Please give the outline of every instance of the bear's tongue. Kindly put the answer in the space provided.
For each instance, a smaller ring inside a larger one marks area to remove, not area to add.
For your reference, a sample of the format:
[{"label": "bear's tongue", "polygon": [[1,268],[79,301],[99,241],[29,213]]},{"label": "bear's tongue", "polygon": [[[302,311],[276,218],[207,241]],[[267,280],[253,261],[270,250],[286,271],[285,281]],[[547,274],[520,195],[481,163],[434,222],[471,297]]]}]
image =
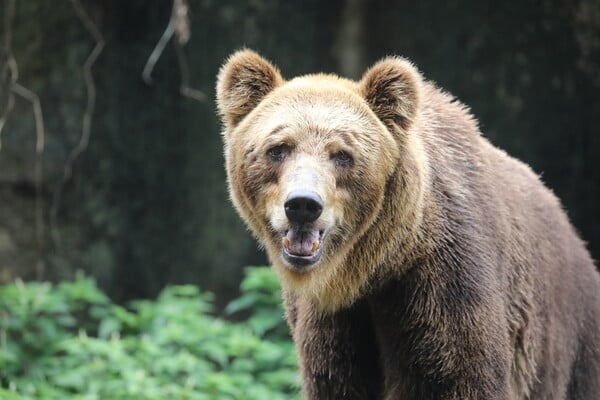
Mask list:
[{"label": "bear's tongue", "polygon": [[300,256],[312,256],[318,249],[320,245],[319,239],[320,237],[318,230],[308,231],[301,231],[289,230],[285,235],[283,239],[283,244],[287,252],[293,255]]}]

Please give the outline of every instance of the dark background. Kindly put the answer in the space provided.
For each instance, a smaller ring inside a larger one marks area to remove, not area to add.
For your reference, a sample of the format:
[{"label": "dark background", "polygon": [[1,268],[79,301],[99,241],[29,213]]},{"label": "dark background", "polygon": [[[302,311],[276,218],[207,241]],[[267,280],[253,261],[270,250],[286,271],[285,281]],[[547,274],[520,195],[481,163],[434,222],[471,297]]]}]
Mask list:
[{"label": "dark background", "polygon": [[[278,65],[286,77],[318,71],[333,72],[356,79],[376,60],[391,53],[408,57],[432,80],[470,106],[486,137],[512,155],[527,162],[558,195],[596,260],[600,255],[600,137],[600,4],[599,0],[497,1],[488,0],[422,1],[309,0],[297,1],[258,0],[246,1],[189,0],[191,38],[181,49],[189,70],[189,85],[205,94],[204,102],[181,95],[179,88],[183,76],[174,39],[169,42],[156,64],[151,87],[143,82],[140,73],[168,23],[172,5],[170,1],[113,0],[80,1],[105,40],[105,47],[93,67],[96,95],[89,145],[73,164],[73,173],[60,190],[67,158],[80,139],[88,96],[82,68],[96,42],[76,12],[73,1],[16,0],[14,16],[9,12],[11,0],[1,0],[0,5],[0,118],[8,110],[0,151],[0,282],[20,278],[58,280],[72,277],[78,269],[96,277],[103,288],[118,301],[154,295],[167,283],[194,283],[217,292],[219,299],[229,298],[237,288],[243,266],[267,262],[228,201],[219,124],[214,105],[214,80],[219,67],[229,54],[245,45],[258,51]],[[12,53],[18,67],[18,83],[38,94],[43,114],[45,140],[43,152],[35,156],[36,129],[31,103],[14,93],[8,59]],[[8,108],[12,92],[15,106]]]}]

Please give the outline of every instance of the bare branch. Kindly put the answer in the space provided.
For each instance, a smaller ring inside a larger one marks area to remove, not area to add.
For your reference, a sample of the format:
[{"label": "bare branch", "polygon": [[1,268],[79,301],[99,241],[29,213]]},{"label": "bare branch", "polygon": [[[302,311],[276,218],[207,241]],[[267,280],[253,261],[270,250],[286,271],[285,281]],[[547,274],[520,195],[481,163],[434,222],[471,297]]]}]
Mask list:
[{"label": "bare branch", "polygon": [[202,91],[193,88],[189,86],[190,75],[186,56],[182,47],[189,41],[191,34],[189,14],[189,8],[186,0],[173,0],[173,6],[171,16],[168,24],[160,39],[148,59],[142,73],[142,78],[146,84],[151,85],[152,81],[151,75],[156,63],[162,54],[169,40],[175,35],[177,40],[175,42],[176,50],[181,77],[181,81],[179,90],[181,95],[200,101],[206,101],[206,96]]},{"label": "bare branch", "polygon": [[206,100],[206,95],[202,91],[193,88],[189,86],[189,81],[190,77],[189,68],[185,54],[183,48],[179,42],[174,45],[176,46],[178,62],[181,76],[180,90],[180,94],[186,97],[188,97],[201,102]]},{"label": "bare branch", "polygon": [[43,255],[44,241],[44,232],[43,205],[41,195],[41,191],[43,180],[43,156],[45,141],[45,132],[43,114],[39,96],[34,92],[18,83],[18,65],[12,52],[12,24],[15,13],[15,0],[5,0],[5,41],[4,46],[6,53],[8,72],[8,84],[10,89],[8,92],[7,106],[0,119],[0,135],[5,124],[9,114],[14,104],[14,100],[13,93],[29,101],[32,105],[35,127],[35,150],[34,173],[35,199],[35,222],[37,254],[36,273],[37,279],[43,279],[45,270],[45,264]]},{"label": "bare branch", "polygon": [[41,191],[43,176],[43,162],[42,158],[44,150],[45,134],[43,114],[39,97],[36,93],[16,82],[12,87],[13,92],[27,100],[32,104],[35,122],[36,138],[34,173],[35,195],[35,215],[36,237],[38,254],[38,258],[36,266],[36,278],[40,280],[44,278],[45,266],[43,257],[44,237],[43,203],[42,205]]},{"label": "bare branch", "polygon": [[189,41],[191,34],[189,14],[189,8],[187,4],[187,0],[174,0],[173,7],[173,14],[175,18],[176,22],[176,35],[178,43],[184,45]]},{"label": "bare branch", "polygon": [[82,69],[87,91],[87,105],[83,116],[82,125],[82,131],[79,142],[72,150],[65,164],[62,180],[55,190],[50,218],[51,226],[55,226],[57,213],[60,206],[62,192],[67,181],[71,178],[73,166],[76,160],[88,147],[91,135],[91,127],[96,101],[96,87],[92,72],[92,68],[103,51],[105,44],[103,36],[97,27],[87,13],[79,0],[71,0],[74,8],[78,16],[82,23],[94,39],[96,43],[83,65]]},{"label": "bare branch", "polygon": [[16,82],[12,87],[12,91],[16,94],[24,98],[29,101],[32,105],[34,114],[35,121],[36,137],[36,147],[35,145],[36,154],[41,155],[44,149],[44,123],[41,105],[38,95],[34,92]]},{"label": "bare branch", "polygon": [[12,88],[15,84],[17,80],[18,72],[18,68],[15,60],[11,53],[10,55],[9,53],[7,61],[8,75],[8,79],[7,85],[9,89],[7,93],[6,105],[1,117],[0,118],[0,152],[2,149],[2,132],[5,125],[8,119],[8,117],[14,105],[14,97],[12,94]]},{"label": "bare branch", "polygon": [[[5,41],[4,45],[6,62],[6,81],[7,91],[6,106],[0,117],[0,151],[2,148],[2,141],[1,139],[3,128],[14,105],[14,97],[12,93],[12,89],[18,78],[18,67],[12,51],[12,22],[14,18],[15,8],[15,0],[6,0],[4,4],[5,8],[4,19],[4,25],[5,29],[4,36]],[[0,78],[4,79],[4,71],[0,71],[2,74]]]},{"label": "bare branch", "polygon": [[146,84],[150,85],[153,83],[151,75],[156,63],[162,54],[168,42],[172,37],[175,31],[176,27],[177,18],[175,10],[175,1],[172,13],[168,24],[166,28],[151,54],[150,55],[144,68],[142,74],[142,78]]},{"label": "bare branch", "polygon": [[15,12],[15,0],[5,0],[5,12],[4,16],[5,30],[5,47],[7,52],[11,53],[12,45],[12,23],[14,18]]},{"label": "bare branch", "polygon": [[79,0],[71,0],[76,11],[83,24],[96,41],[96,44],[92,51],[87,58],[83,66],[83,73],[87,91],[87,105],[84,113],[82,125],[82,133],[79,142],[70,154],[65,165],[64,171],[63,182],[68,181],[72,174],[72,167],[75,161],[87,147],[89,143],[91,132],[91,123],[95,108],[96,94],[96,88],[92,73],[92,68],[100,55],[105,45],[105,42],[102,35],[88,15]]}]

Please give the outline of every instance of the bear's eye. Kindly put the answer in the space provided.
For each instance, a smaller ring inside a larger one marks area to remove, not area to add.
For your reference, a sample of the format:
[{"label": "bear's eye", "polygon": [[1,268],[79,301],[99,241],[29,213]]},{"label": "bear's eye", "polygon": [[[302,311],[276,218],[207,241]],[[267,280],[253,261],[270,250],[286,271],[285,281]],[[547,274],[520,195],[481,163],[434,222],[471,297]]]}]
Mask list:
[{"label": "bear's eye", "polygon": [[348,167],[352,166],[353,162],[353,158],[352,157],[348,152],[344,151],[340,151],[333,154],[332,154],[331,158],[334,162],[336,166],[341,167]]},{"label": "bear's eye", "polygon": [[267,155],[270,160],[275,162],[279,162],[283,160],[288,155],[290,150],[288,145],[284,144],[282,144],[272,147],[267,151]]}]

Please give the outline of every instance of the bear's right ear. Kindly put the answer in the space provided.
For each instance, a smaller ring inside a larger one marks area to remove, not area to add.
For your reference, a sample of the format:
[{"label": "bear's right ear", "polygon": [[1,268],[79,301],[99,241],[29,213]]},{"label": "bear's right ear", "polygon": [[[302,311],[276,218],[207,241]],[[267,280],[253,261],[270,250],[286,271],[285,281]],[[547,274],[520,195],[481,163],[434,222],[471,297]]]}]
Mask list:
[{"label": "bear's right ear", "polygon": [[268,93],[283,83],[283,79],[277,68],[256,53],[250,50],[240,50],[232,55],[221,68],[218,75],[216,91],[218,108],[226,128],[233,128],[251,111],[255,108]]},{"label": "bear's right ear", "polygon": [[406,131],[414,120],[419,110],[421,93],[421,75],[415,67],[407,60],[396,57],[389,57],[378,62],[365,73],[359,84],[360,92],[377,116],[388,128],[393,130],[396,126]]}]

